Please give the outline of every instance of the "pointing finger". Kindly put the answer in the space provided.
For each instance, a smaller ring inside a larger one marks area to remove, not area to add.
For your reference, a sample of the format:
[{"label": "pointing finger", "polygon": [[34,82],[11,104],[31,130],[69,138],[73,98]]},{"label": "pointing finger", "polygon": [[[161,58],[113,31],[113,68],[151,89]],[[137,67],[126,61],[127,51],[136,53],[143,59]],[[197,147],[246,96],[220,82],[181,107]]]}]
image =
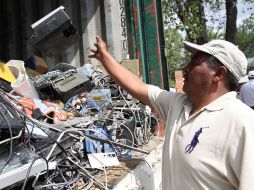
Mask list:
[{"label": "pointing finger", "polygon": [[91,58],[95,58],[95,55],[90,55],[87,57]]},{"label": "pointing finger", "polygon": [[90,49],[91,52],[96,53],[97,50],[95,49]]},{"label": "pointing finger", "polygon": [[97,34],[96,38],[96,42],[97,40],[99,42],[101,39]]}]

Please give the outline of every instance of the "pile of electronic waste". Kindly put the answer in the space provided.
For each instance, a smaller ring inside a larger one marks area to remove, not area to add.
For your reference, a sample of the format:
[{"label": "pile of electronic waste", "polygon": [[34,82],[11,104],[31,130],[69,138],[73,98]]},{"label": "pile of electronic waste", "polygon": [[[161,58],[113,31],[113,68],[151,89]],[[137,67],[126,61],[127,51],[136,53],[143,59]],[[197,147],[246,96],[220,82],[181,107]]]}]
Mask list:
[{"label": "pile of electronic waste", "polygon": [[[111,78],[96,67],[86,63],[83,67],[64,70],[54,70],[47,73],[33,77],[24,77],[22,82],[18,85],[13,82],[10,87],[16,87],[16,91],[9,91],[1,85],[0,99],[0,189],[88,189],[93,186],[103,189],[108,189],[107,179],[102,182],[97,176],[107,177],[107,168],[119,164],[119,160],[133,159],[133,152],[148,153],[142,147],[147,144],[154,133],[157,121],[150,109],[133,98],[116,84]],[[15,63],[9,64],[11,72],[15,70]],[[18,68],[18,74],[22,76],[22,69]]]},{"label": "pile of electronic waste", "polygon": [[[143,148],[154,134],[157,121],[149,108],[134,99],[122,89],[106,74],[96,67],[90,64],[84,64],[80,69],[67,64],[59,64],[47,73],[47,64],[37,57],[25,61],[11,60],[5,64],[0,64],[0,189],[17,189],[21,190],[40,189],[90,189],[96,187],[100,189],[112,189],[108,183],[108,169],[119,165],[119,160],[129,160],[135,158],[134,153],[148,154],[148,151]],[[49,56],[59,54],[78,39],[78,35],[69,17],[61,6],[31,25],[34,32],[30,40],[31,44],[37,49]],[[28,75],[25,66],[41,73],[34,76]]]}]

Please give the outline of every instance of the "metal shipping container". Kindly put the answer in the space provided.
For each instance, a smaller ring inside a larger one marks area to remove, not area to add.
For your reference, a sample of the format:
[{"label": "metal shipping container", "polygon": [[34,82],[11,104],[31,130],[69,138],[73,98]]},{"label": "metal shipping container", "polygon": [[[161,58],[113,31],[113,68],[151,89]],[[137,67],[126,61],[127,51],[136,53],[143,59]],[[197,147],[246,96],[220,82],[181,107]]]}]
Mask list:
[{"label": "metal shipping container", "polygon": [[[34,55],[42,56],[51,68],[58,63],[67,63],[77,67],[81,66],[85,63],[100,64],[95,60],[88,57],[95,41],[96,34],[101,36],[106,42],[112,55],[120,62],[125,59],[138,59],[140,71],[145,82],[159,86],[168,90],[167,64],[166,64],[163,26],[161,4],[161,0],[0,0],[0,59],[5,62],[14,59],[25,60]],[[33,33],[31,25],[35,22],[60,6],[64,6],[66,12],[69,16],[79,35],[79,40],[72,45],[61,54],[50,57],[35,49],[28,41]]]}]

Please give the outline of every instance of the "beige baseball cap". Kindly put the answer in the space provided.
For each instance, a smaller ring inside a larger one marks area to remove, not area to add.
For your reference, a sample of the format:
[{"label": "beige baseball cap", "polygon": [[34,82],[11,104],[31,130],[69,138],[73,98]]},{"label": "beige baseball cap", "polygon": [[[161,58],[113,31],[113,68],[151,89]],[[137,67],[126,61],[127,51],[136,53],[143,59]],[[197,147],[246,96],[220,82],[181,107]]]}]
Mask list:
[{"label": "beige baseball cap", "polygon": [[238,49],[238,47],[231,43],[227,41],[223,40],[213,40],[209,42],[202,45],[199,45],[185,41],[182,43],[184,43],[184,47],[193,54],[198,53],[196,52],[201,51],[209,54],[217,58],[235,77],[238,80],[243,77],[246,73],[247,69],[247,60],[244,54],[241,50]]}]

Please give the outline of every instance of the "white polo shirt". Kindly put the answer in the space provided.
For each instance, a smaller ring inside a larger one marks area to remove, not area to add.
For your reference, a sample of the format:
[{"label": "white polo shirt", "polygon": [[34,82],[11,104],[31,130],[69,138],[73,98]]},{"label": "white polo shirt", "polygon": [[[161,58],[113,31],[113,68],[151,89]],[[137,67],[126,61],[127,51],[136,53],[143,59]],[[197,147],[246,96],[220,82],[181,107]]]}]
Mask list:
[{"label": "white polo shirt", "polygon": [[189,117],[191,106],[185,94],[174,93],[162,90],[157,87],[150,85],[148,90],[148,94],[151,104],[160,117],[166,124],[166,135],[163,149],[162,180],[162,190],[233,190],[237,189],[242,190],[250,190],[254,189],[254,111],[237,99],[235,92],[229,92],[222,96],[203,108],[197,113]]}]

